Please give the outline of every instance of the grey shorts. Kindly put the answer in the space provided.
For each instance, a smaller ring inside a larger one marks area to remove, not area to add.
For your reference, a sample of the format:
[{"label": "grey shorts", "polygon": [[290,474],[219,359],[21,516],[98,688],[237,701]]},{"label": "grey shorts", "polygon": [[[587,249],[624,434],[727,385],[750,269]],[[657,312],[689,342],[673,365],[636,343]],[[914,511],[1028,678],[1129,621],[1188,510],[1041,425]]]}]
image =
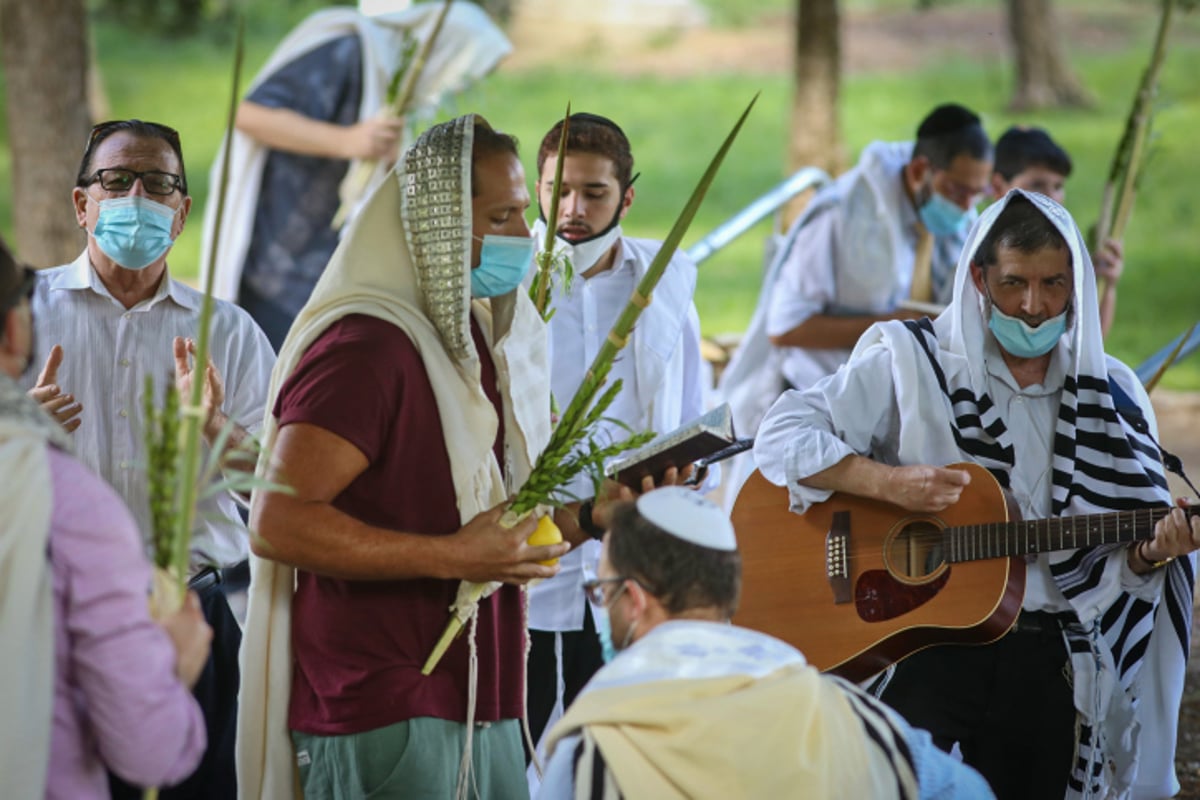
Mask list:
[{"label": "grey shorts", "polygon": [[[466,724],[434,718],[416,718],[362,733],[326,737],[292,731],[304,800],[356,800],[401,798],[419,800],[449,800],[454,797],[467,732]],[[490,800],[529,800],[519,720],[505,720],[493,723],[475,723],[472,739],[472,774],[469,795]]]}]

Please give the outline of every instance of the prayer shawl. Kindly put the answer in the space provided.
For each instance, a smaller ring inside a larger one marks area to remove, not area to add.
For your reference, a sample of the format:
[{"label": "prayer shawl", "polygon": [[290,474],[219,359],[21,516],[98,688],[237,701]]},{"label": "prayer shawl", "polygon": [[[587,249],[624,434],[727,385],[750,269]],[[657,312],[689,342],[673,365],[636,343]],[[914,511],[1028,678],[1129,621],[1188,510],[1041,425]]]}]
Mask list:
[{"label": "prayer shawl", "polygon": [[[815,217],[840,205],[841,225],[834,253],[835,307],[825,309],[824,314],[878,314],[894,311],[897,302],[907,297],[911,286],[914,252],[901,227],[902,211],[896,206],[897,186],[904,165],[911,159],[913,145],[909,142],[873,142],[865,148],[857,165],[820,191],[791,226],[765,274],[754,316],[719,383],[718,397],[730,404],[739,436],[753,435],[767,410],[784,389],[783,363],[786,351],[769,343],[767,331],[768,310],[784,264],[791,258],[804,228]],[[936,238],[931,271],[935,297],[940,301],[948,300],[946,289],[951,285],[954,265],[964,241],[963,235]],[[726,509],[731,508],[739,488],[754,468],[751,454],[736,457],[725,471]]]},{"label": "prayer shawl", "polygon": [[[265,472],[278,429],[272,411],[280,389],[312,343],[334,322],[349,314],[368,314],[390,322],[404,331],[421,354],[438,405],[462,523],[505,500],[524,481],[549,436],[544,327],[521,290],[473,306],[491,346],[504,406],[506,482],[492,450],[499,426],[495,409],[480,384],[481,365],[470,332],[471,155],[474,117],[468,115],[431,128],[419,137],[391,176],[374,192],[362,214],[356,218],[287,338],[272,376],[259,470]],[[290,611],[295,585],[294,568],[251,556],[252,578],[247,622],[241,657],[237,764],[240,797],[267,800],[299,798],[295,755],[286,722],[291,682]]]},{"label": "prayer shawl", "polygon": [[901,730],[892,723],[890,710],[848,684],[818,673],[797,650],[762,633],[715,622],[671,621],[657,627],[599,671],[548,737],[552,752],[566,736],[581,734],[575,760],[575,798],[776,798],[795,796],[799,786],[805,798],[917,798],[917,776]]},{"label": "prayer shawl", "polygon": [[[1130,369],[1103,353],[1094,272],[1083,238],[1068,212],[1045,196],[1014,190],[984,213],[972,231],[958,267],[953,301],[935,321],[881,323],[866,331],[854,354],[882,345],[891,351],[897,408],[904,409],[898,451],[900,464],[944,464],[968,459],[984,465],[1006,486],[1014,455],[1011,438],[986,391],[983,338],[989,335],[983,301],[970,276],[970,260],[1003,209],[1018,193],[1026,197],[1061,231],[1070,248],[1074,274],[1073,323],[1066,335],[1071,362],[1066,366],[1053,453],[1052,514],[1057,517],[1158,506],[1170,503],[1148,399]],[[1127,546],[1117,544],[1055,553],[1050,556],[1050,572],[1082,623],[1068,627],[1065,637],[1073,668],[1075,703],[1079,718],[1077,753],[1067,797],[1169,796],[1178,790],[1173,768],[1177,719],[1189,639],[1195,556],[1177,559],[1168,567],[1151,573],[1142,600],[1121,589]],[[1137,402],[1146,419],[1135,422],[1118,413],[1110,389],[1110,377]]]},{"label": "prayer shawl", "polygon": [[[426,1],[398,11],[368,17],[349,8],[323,10],[310,15],[281,42],[250,86],[250,91],[294,59],[341,36],[357,33],[362,44],[363,76],[359,120],[367,119],[378,113],[386,104],[388,85],[397,68],[404,32],[410,32],[421,43],[429,37],[442,3]],[[204,219],[201,258],[202,286],[215,256],[214,296],[236,303],[257,210],[262,174],[270,149],[235,128],[231,142],[229,180],[220,232],[216,230],[216,198],[209,201]],[[446,94],[456,92],[490,72],[511,50],[511,44],[478,6],[467,2],[454,3],[415,87],[412,107],[416,116],[430,116]],[[389,165],[377,164],[356,212],[386,176]],[[210,186],[219,187],[226,154],[223,144],[210,170]],[[360,161],[350,162],[347,176],[354,175]]]},{"label": "prayer shawl", "polygon": [[6,375],[0,374],[0,510],[0,632],[0,642],[5,642],[5,656],[0,659],[0,708],[4,708],[5,724],[0,727],[0,768],[6,797],[39,798],[45,794],[50,751],[55,670],[53,583],[48,556],[52,503],[48,445],[70,451],[70,440],[60,427]]}]

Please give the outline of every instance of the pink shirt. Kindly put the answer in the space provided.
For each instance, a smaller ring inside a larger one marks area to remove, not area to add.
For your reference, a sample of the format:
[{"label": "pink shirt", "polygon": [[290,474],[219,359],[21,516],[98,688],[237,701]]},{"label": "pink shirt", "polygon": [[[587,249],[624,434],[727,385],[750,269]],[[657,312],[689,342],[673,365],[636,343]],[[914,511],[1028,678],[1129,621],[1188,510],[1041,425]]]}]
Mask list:
[{"label": "pink shirt", "polygon": [[128,781],[147,786],[163,786],[182,781],[196,768],[207,741],[202,714],[191,694],[175,677],[175,652],[168,635],[150,619],[146,602],[151,570],[142,553],[140,537],[131,516],[113,490],[75,459],[51,448],[49,455],[54,499],[48,550],[53,572],[55,612],[55,694],[47,798],[109,798],[105,766]]}]

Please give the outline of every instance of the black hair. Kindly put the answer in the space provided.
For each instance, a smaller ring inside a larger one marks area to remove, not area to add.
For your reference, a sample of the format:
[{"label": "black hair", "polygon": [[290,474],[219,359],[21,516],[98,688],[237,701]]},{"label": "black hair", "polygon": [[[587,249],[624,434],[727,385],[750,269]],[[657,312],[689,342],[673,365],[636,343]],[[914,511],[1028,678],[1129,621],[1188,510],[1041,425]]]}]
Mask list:
[{"label": "black hair", "polygon": [[101,142],[119,132],[126,131],[139,138],[156,138],[167,142],[176,156],[179,164],[180,190],[184,196],[188,196],[187,179],[179,134],[176,130],[160,123],[150,122],[137,119],[107,121],[96,125],[92,129],[83,153],[76,180],[76,186],[82,188],[91,184],[95,179],[91,165],[94,152]]},{"label": "black hair", "polygon": [[516,137],[496,130],[480,115],[475,115],[474,120],[472,148],[472,176],[471,185],[472,197],[478,196],[478,178],[475,169],[475,164],[479,161],[494,155],[503,154],[509,154],[519,159],[519,144]]},{"label": "black hair", "polygon": [[936,169],[947,169],[957,156],[966,155],[977,161],[991,160],[992,146],[979,117],[973,112],[958,104],[945,104],[939,106],[927,115],[918,128],[912,157],[925,156]]},{"label": "black hair", "polygon": [[1023,253],[1032,253],[1047,249],[1067,250],[1070,254],[1068,243],[1055,225],[1031,200],[1020,194],[1014,194],[1008,198],[1006,207],[999,214],[972,257],[972,262],[985,271],[997,262],[997,252],[999,248],[1013,249]]},{"label": "black hair", "polygon": [[740,595],[741,575],[741,558],[739,552],[712,549],[689,543],[661,529],[639,514],[634,503],[624,503],[614,510],[607,546],[608,560],[617,575],[634,579],[661,603],[669,614],[679,614],[693,609],[716,608],[728,619],[735,613]]},{"label": "black hair", "polygon": [[[629,141],[619,125],[606,117],[584,112],[570,114],[566,148],[567,153],[593,153],[607,158],[613,162],[614,172],[620,186],[624,189],[631,184],[634,162]],[[539,177],[547,158],[557,155],[563,124],[561,119],[544,136],[538,151],[537,166]]]},{"label": "black hair", "polygon": [[1049,135],[1045,130],[1039,128],[1013,126],[1000,136],[995,145],[994,170],[1006,180],[1010,181],[1029,167],[1038,166],[1043,167],[1065,178],[1070,176],[1073,164],[1069,156]]}]

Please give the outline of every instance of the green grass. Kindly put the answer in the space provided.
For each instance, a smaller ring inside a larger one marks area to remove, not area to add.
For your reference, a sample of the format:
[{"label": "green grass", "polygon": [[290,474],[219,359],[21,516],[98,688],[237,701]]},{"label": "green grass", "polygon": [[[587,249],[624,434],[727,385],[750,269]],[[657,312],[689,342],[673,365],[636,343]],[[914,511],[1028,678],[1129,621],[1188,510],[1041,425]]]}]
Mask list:
[{"label": "green grass", "polygon": [[[685,241],[687,246],[782,179],[791,88],[789,76],[728,75],[687,79],[617,77],[606,73],[602,54],[557,68],[520,73],[502,69],[456,102],[443,116],[476,110],[521,139],[529,172],[541,137],[570,100],[574,108],[613,116],[631,137],[639,172],[636,202],[624,228],[633,235],[663,237],[739,111],[756,91],[763,92]],[[1013,116],[1004,111],[1011,85],[1011,67],[1003,60],[949,61],[904,74],[855,74],[845,80],[842,102],[843,140],[850,162],[871,139],[907,139],[926,109],[952,98],[979,110],[993,135],[1015,122],[1045,125],[1073,155],[1077,169],[1068,184],[1068,205],[1085,227],[1094,221],[1104,175],[1144,62],[1154,19],[1147,13],[1130,49],[1106,53],[1074,52],[1074,64],[1099,102],[1094,110]],[[1109,351],[1135,365],[1200,316],[1200,295],[1192,280],[1197,247],[1190,231],[1200,200],[1193,199],[1193,133],[1200,125],[1200,93],[1192,76],[1200,74],[1200,13],[1182,23],[1163,76],[1154,153],[1126,240],[1127,266]],[[178,42],[130,35],[108,21],[99,21],[94,30],[113,116],[157,119],[181,130],[195,205],[186,231],[172,253],[172,270],[185,279],[197,275],[200,223],[208,193],[208,170],[221,136],[229,90],[230,43],[210,34]],[[703,265],[696,299],[706,333],[741,331],[752,313],[758,289],[763,243],[770,224],[764,223]],[[312,4],[288,6],[286,13],[255,15],[248,38],[246,83],[281,36]],[[1173,368],[1163,384],[1176,389],[1200,390],[1199,355]],[[849,0],[849,9],[911,7],[912,0]],[[11,196],[0,191],[0,231],[11,234]],[[10,186],[7,148],[2,148],[0,182]],[[789,8],[792,0],[770,0],[760,5],[766,11]],[[705,0],[710,7],[743,8],[736,0]],[[7,140],[0,121],[0,146]]]}]

